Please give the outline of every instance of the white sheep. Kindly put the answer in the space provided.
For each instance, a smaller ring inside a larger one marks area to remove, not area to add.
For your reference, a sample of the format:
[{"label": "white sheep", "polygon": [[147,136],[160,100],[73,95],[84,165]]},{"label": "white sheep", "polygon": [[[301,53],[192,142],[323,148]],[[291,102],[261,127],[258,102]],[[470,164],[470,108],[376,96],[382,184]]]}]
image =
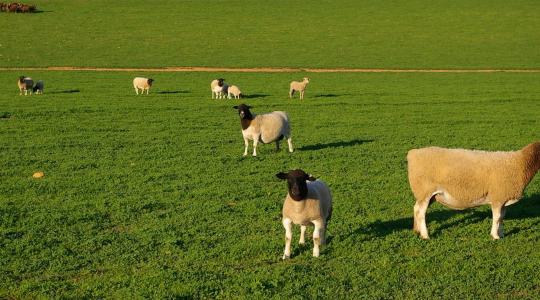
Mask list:
[{"label": "white sheep", "polygon": [[44,88],[44,84],[43,80],[38,80],[34,86],[33,88],[33,92],[36,94],[43,94]]},{"label": "white sheep", "polygon": [[135,90],[137,95],[139,94],[139,89],[141,90],[141,94],[144,94],[145,89],[147,93],[147,95],[149,94],[149,90],[151,87],[154,81],[153,79],[141,77],[137,77],[133,79],[133,86]]},{"label": "white sheep", "polygon": [[292,98],[293,94],[294,96],[295,91],[299,91],[300,93],[300,99],[302,99],[304,98],[304,94],[306,87],[309,82],[309,78],[304,77],[302,82],[294,81],[293,80],[290,84],[289,98]]},{"label": "white sheep", "polygon": [[493,218],[492,222],[491,235],[493,239],[500,239],[503,235],[502,222],[506,211],[506,207],[519,201],[525,188],[540,168],[540,141],[528,145],[518,151],[502,152],[493,152],[459,149],[451,149],[432,147],[410,150],[407,155],[408,167],[408,176],[411,188],[416,200],[414,208],[414,223],[413,230],[419,233],[423,239],[429,239],[425,218],[426,211],[430,203],[436,200],[447,207],[460,210],[483,205],[491,205]]},{"label": "white sheep", "polygon": [[239,88],[235,85],[231,85],[228,89],[228,98],[231,99],[231,95],[233,95],[235,99],[240,99],[242,93],[241,92]]},{"label": "white sheep", "polygon": [[282,172],[275,175],[280,179],[287,180],[288,186],[288,191],[283,205],[282,214],[282,222],[285,229],[285,247],[283,259],[289,258],[291,254],[292,224],[301,225],[301,231],[299,244],[305,244],[305,237],[306,225],[314,224],[313,239],[314,246],[313,251],[313,257],[319,257],[319,246],[326,244],[326,228],[332,214],[332,198],[330,190],[324,182],[305,173],[303,170],[298,169],[284,173]]},{"label": "white sheep", "polygon": [[33,80],[29,77],[24,76],[20,76],[18,81],[17,82],[20,92],[20,94],[21,96],[24,90],[24,95],[27,95],[29,90],[30,92],[30,96],[32,93],[32,88],[34,84]]},{"label": "white sheep", "polygon": [[213,100],[215,95],[215,99],[220,99],[225,98],[225,94],[229,93],[228,92],[228,85],[223,81],[226,79],[220,78],[218,79],[212,80],[211,85],[212,98]]},{"label": "white sheep", "polygon": [[237,109],[241,120],[242,134],[244,139],[245,147],[244,156],[247,156],[248,150],[249,140],[253,140],[253,156],[258,156],[256,151],[258,142],[269,143],[276,142],[276,151],[279,151],[279,143],[281,139],[286,138],[288,143],[289,152],[293,152],[289,121],[287,113],[282,111],[276,111],[269,113],[257,115],[250,112],[251,105],[240,104],[242,105],[232,107]]}]

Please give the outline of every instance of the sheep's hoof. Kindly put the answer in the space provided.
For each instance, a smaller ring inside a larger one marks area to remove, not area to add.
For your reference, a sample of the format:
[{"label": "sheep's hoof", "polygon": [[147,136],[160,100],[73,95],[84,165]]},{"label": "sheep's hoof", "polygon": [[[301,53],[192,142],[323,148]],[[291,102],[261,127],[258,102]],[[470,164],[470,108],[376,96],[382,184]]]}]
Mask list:
[{"label": "sheep's hoof", "polygon": [[290,256],[284,255],[283,255],[282,259],[285,260],[290,258]]},{"label": "sheep's hoof", "polygon": [[304,244],[305,246],[305,241],[299,241],[299,243],[298,244],[303,246]]}]

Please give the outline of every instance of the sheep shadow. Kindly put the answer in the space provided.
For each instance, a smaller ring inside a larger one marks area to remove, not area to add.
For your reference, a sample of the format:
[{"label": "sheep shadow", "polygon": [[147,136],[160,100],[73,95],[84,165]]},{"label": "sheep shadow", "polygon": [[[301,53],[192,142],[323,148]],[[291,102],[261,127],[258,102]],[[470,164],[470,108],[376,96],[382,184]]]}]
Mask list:
[{"label": "sheep shadow", "polygon": [[47,94],[67,94],[78,93],[81,91],[78,89],[73,89],[69,90],[57,91],[50,92]]},{"label": "sheep shadow", "polygon": [[246,95],[242,94],[242,98],[248,99],[259,98],[264,98],[269,96],[265,94],[256,94]]},{"label": "sheep shadow", "polygon": [[189,93],[189,91],[182,90],[179,90],[175,91],[159,91],[155,93],[157,94],[182,94]]},{"label": "sheep shadow", "polygon": [[[473,208],[461,211],[444,208],[441,210],[432,211],[428,208],[426,215],[426,220],[427,224],[436,221],[439,225],[436,230],[429,232],[431,237],[435,237],[445,230],[456,226],[460,226],[477,223],[487,219],[491,221],[492,215],[491,210],[480,210]],[[412,216],[388,221],[380,221],[378,220],[367,225],[356,229],[344,238],[349,238],[353,236],[362,235],[366,236],[365,240],[369,240],[373,238],[386,236],[401,231],[407,230],[412,232],[413,222],[413,218],[412,214],[413,208],[413,204],[411,204],[410,212]],[[522,199],[517,203],[508,207],[504,220],[536,219],[540,217],[540,194],[533,194]],[[505,236],[511,235],[519,232],[520,228],[510,228],[506,227]],[[540,224],[539,220],[534,224]],[[486,228],[487,233],[490,228]],[[455,216],[462,216],[457,218]],[[451,221],[447,220],[454,219]]]},{"label": "sheep shadow", "polygon": [[318,94],[314,95],[314,98],[334,98],[343,96],[347,96],[351,94],[336,94],[330,93],[328,94]]},{"label": "sheep shadow", "polygon": [[302,150],[319,150],[327,148],[349,147],[351,146],[360,145],[365,143],[369,143],[375,141],[371,139],[370,140],[354,139],[355,140],[326,143],[322,143],[311,145],[309,145],[303,146],[297,149]]}]

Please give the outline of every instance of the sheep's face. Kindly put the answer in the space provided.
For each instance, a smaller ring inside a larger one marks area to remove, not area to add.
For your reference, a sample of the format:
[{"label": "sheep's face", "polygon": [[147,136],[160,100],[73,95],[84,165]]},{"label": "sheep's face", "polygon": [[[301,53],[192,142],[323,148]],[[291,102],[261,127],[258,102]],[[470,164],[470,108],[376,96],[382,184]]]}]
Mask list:
[{"label": "sheep's face", "polygon": [[19,78],[19,82],[23,83],[25,78],[25,76],[20,76]]},{"label": "sheep's face", "polygon": [[155,81],[152,79],[148,79],[147,83],[148,83],[149,86],[152,86],[152,83]]},{"label": "sheep's face", "polygon": [[287,180],[288,186],[288,192],[292,199],[296,201],[300,201],[306,198],[308,194],[308,190],[306,181],[315,181],[316,178],[306,173],[300,169],[295,169],[297,170],[292,170],[287,173],[281,172],[275,175],[280,179]]},{"label": "sheep's face", "polygon": [[303,79],[304,82],[309,83],[309,78],[305,77]]},{"label": "sheep's face", "polygon": [[224,80],[226,79],[220,78],[216,80],[218,80],[218,86],[222,87],[224,83]]},{"label": "sheep's face", "polygon": [[243,120],[252,120],[253,118],[253,117],[250,111],[251,106],[245,105],[246,104],[242,104],[238,106],[234,106],[233,108],[237,109],[240,117]]}]

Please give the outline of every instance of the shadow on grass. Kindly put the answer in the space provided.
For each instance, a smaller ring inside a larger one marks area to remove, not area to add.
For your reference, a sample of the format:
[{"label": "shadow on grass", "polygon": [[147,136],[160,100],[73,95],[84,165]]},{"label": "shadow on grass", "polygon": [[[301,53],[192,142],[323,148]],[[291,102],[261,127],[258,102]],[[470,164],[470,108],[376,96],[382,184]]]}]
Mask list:
[{"label": "shadow on grass", "polygon": [[268,96],[269,95],[263,94],[256,94],[246,95],[242,94],[242,98],[245,99],[262,98],[264,98]]},{"label": "shadow on grass", "polygon": [[[448,209],[440,210],[432,212],[431,213],[429,207],[426,216],[426,220],[429,228],[429,223],[435,221],[440,224],[437,229],[429,232],[430,237],[437,237],[443,230],[456,226],[461,226],[480,222],[486,219],[491,221],[492,215],[491,210],[487,211],[480,211],[474,208],[461,211]],[[370,240],[374,238],[386,236],[398,231],[409,230],[412,232],[413,222],[412,211],[413,213],[413,205],[412,203],[410,208],[411,216],[387,221],[376,221],[367,225],[356,229],[343,238],[347,239],[354,236],[362,235],[366,236],[360,240]],[[517,203],[508,207],[504,220],[512,220],[533,219],[540,218],[540,194],[534,194],[522,199]],[[505,236],[511,235],[519,232],[520,228],[506,228]],[[448,220],[458,215],[463,216],[448,222]],[[485,230],[489,234],[490,227]],[[540,224],[540,220],[536,224]]]},{"label": "shadow on grass", "polygon": [[320,144],[308,145],[300,147],[299,150],[318,150],[327,148],[348,147],[372,142],[375,140],[369,140],[353,139],[355,140],[345,141],[335,142]]},{"label": "shadow on grass", "polygon": [[47,93],[48,94],[65,94],[78,93],[81,91],[78,89],[71,89],[71,90],[55,91]]},{"label": "shadow on grass", "polygon": [[179,90],[177,91],[163,91],[155,92],[158,94],[182,94],[189,93],[189,91]]},{"label": "shadow on grass", "polygon": [[336,94],[331,93],[327,94],[317,94],[313,97],[316,98],[333,98],[338,97],[351,95],[349,94]]}]

